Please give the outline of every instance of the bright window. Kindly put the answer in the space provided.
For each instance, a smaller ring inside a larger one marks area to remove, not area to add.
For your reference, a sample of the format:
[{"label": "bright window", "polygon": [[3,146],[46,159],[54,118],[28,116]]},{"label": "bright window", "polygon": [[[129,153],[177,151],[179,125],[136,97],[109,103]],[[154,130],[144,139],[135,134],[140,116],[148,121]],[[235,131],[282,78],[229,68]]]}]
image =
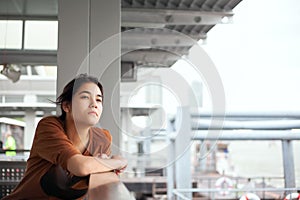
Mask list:
[{"label": "bright window", "polygon": [[25,21],[25,34],[24,49],[34,49],[53,50],[57,50],[58,36],[58,22],[56,21]]},{"label": "bright window", "polygon": [[20,20],[0,20],[0,48],[5,49],[21,49],[22,47],[22,21]]}]

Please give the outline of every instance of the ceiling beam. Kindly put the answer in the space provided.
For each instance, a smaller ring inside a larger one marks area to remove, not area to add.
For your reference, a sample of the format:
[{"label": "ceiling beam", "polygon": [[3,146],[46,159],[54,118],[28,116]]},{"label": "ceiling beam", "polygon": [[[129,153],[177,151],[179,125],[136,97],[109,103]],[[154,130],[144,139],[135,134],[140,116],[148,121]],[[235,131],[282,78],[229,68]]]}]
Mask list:
[{"label": "ceiling beam", "polygon": [[163,30],[157,30],[161,32],[143,32],[131,31],[123,32],[121,37],[122,39],[122,48],[127,49],[151,48],[162,47],[175,47],[188,46],[192,46],[198,42],[196,41],[200,39],[205,40],[207,36],[206,34],[189,35],[186,35],[182,33],[174,31],[166,32]]},{"label": "ceiling beam", "polygon": [[[148,64],[155,63],[159,66],[164,66],[166,67],[172,64],[182,56],[184,52],[173,52],[165,50],[165,51],[159,49],[155,50],[137,50],[133,51],[128,49],[123,51],[122,61],[129,61],[144,65],[144,64]],[[18,64],[26,64],[31,65],[29,64],[36,65],[34,64],[43,65],[57,65],[57,58],[56,51],[42,51],[44,52],[26,51],[27,50],[21,51],[7,51],[0,56],[0,65],[5,63]]]},{"label": "ceiling beam", "polygon": [[35,20],[39,21],[37,20],[52,21],[57,21],[58,19],[57,15],[25,15],[9,14],[8,15],[2,14],[0,12],[0,20]]},{"label": "ceiling beam", "polygon": [[203,11],[183,10],[161,9],[156,9],[126,8],[122,8],[121,12],[122,16],[122,26],[127,27],[163,27],[167,25],[213,25],[222,23],[226,22],[222,19],[225,17],[229,19],[233,16],[233,12],[229,11],[225,12],[207,12]]},{"label": "ceiling beam", "polygon": [[[130,8],[122,8],[121,13],[121,25],[125,27],[144,27],[161,28],[167,25],[213,25],[223,23],[228,23],[228,20],[226,21],[223,20],[224,17],[230,19],[233,15],[233,11],[222,11],[224,12],[208,11],[181,10],[167,9],[152,9]],[[36,14],[14,13],[0,13],[0,20],[58,20],[57,13],[47,14]]]},{"label": "ceiling beam", "polygon": [[57,51],[43,50],[13,50],[1,49],[0,62],[0,64],[10,63],[15,64],[33,64],[52,65],[57,65]]},{"label": "ceiling beam", "polygon": [[[23,51],[9,51],[0,56],[0,65],[5,64],[21,64],[36,65],[34,64],[43,65],[57,65],[57,57],[56,52],[44,51],[46,52],[37,52],[29,51],[31,52]],[[147,63],[159,63],[162,65],[169,65],[178,59],[178,58],[184,54],[181,52],[173,52],[165,50],[165,51],[157,49],[157,51],[149,50],[129,50],[127,49],[122,57],[122,61],[130,61],[144,64]]]},{"label": "ceiling beam", "polygon": [[[130,31],[128,32],[122,32],[122,52],[130,52],[129,55],[123,55],[125,61],[134,61],[136,62],[142,59],[141,62],[145,62],[150,63],[154,62],[165,63],[169,64],[174,62],[178,57],[188,53],[187,51],[183,51],[181,47],[184,49],[194,45],[198,42],[192,37],[197,37],[202,39],[206,39],[206,34],[202,34],[195,36],[188,36],[178,32],[173,31],[156,33]],[[34,64],[53,65],[57,65],[57,51],[43,50],[17,50],[1,49],[0,64],[8,63],[19,64]],[[151,48],[152,50],[147,51]],[[141,50],[143,51],[136,51]]]},{"label": "ceiling beam", "polygon": [[121,60],[124,61],[130,61],[134,62],[138,65],[150,66],[159,67],[169,67],[182,57],[182,54],[177,53],[173,52],[169,52],[161,50],[152,50],[151,49],[147,50],[134,51],[124,54],[122,54]]}]

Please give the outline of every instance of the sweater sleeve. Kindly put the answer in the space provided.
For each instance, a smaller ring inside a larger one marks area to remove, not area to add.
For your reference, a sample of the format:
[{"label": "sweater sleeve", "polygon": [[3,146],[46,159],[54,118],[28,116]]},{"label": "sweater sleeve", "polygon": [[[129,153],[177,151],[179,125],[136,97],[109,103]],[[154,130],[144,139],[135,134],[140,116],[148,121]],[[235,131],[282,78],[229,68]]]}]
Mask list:
[{"label": "sweater sleeve", "polygon": [[109,156],[111,155],[111,149],[112,137],[109,131],[105,129],[103,129],[103,132],[106,137],[108,141],[108,146],[105,150],[105,154]]},{"label": "sweater sleeve", "polygon": [[33,146],[33,150],[42,158],[54,164],[60,164],[65,170],[67,167],[67,162],[69,158],[76,154],[80,154],[79,150],[76,149],[72,143],[68,138],[63,128],[63,125],[57,117],[46,117],[40,121],[37,127],[36,132],[35,138]]},{"label": "sweater sleeve", "polygon": [[91,138],[92,140],[89,147],[89,151],[93,156],[101,154],[105,154],[109,156],[111,153],[111,147],[112,137],[109,132],[108,130],[102,129],[95,127],[93,127],[92,130],[92,136]]}]

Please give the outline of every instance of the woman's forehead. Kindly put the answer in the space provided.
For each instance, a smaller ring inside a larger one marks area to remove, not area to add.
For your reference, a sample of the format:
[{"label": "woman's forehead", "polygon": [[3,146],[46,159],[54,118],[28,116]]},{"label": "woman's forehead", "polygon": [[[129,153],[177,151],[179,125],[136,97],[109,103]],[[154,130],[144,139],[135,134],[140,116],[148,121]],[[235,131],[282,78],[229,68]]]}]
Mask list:
[{"label": "woman's forehead", "polygon": [[86,91],[90,93],[97,94],[103,95],[102,94],[102,93],[100,89],[97,84],[96,84],[92,82],[87,82],[89,83],[85,83],[80,86],[77,92],[77,93],[81,93],[82,91]]}]

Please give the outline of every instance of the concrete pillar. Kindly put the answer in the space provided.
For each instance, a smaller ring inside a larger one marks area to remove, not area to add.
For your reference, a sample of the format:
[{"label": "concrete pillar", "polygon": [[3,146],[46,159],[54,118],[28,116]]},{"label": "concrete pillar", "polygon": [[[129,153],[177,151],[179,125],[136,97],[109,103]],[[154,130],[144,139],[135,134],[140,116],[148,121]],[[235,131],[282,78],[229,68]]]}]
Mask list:
[{"label": "concrete pillar", "polygon": [[24,132],[24,149],[28,150],[31,149],[32,144],[34,135],[35,133],[35,117],[36,119],[35,111],[31,110],[27,110],[26,112],[25,110],[25,122],[26,124]]},{"label": "concrete pillar", "polygon": [[121,5],[119,0],[103,1],[105,0],[59,0],[59,11],[58,15],[59,23],[58,72],[57,83],[57,94],[60,94],[65,84],[75,77],[77,74],[86,73],[99,78],[104,87],[104,109],[100,123],[102,127],[110,130],[113,137],[113,153],[119,152],[120,136],[119,132],[120,112],[120,89],[119,91],[120,79],[120,15]]},{"label": "concrete pillar", "polygon": [[[89,53],[89,35],[90,30],[89,25],[90,16],[89,7],[90,6],[89,1],[83,0],[62,0],[58,2],[59,6],[58,17],[59,24],[58,40],[57,63],[58,63],[57,74],[57,96],[61,93],[65,84],[75,77],[78,73],[88,73],[88,69],[89,67],[85,61]],[[81,65],[85,63],[85,66]]]},{"label": "concrete pillar", "polygon": [[108,1],[104,0],[91,0],[91,10],[90,45],[92,54],[90,60],[90,73],[98,76],[103,84],[105,91],[104,96],[104,109],[102,118],[100,122],[101,125],[109,130],[113,137],[113,146],[112,153],[118,153],[119,151],[121,137],[120,132],[121,129],[120,124],[120,96],[121,68],[120,64],[121,60],[120,56],[121,54],[121,4],[120,0],[112,0]]}]

